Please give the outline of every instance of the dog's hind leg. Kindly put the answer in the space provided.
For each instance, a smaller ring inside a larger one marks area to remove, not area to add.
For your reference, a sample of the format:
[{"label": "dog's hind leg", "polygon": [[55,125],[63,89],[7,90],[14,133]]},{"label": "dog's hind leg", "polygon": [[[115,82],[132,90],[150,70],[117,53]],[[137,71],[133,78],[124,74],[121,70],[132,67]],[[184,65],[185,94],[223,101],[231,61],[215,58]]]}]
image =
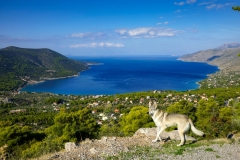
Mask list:
[{"label": "dog's hind leg", "polygon": [[188,122],[185,126],[181,125],[178,125],[178,130],[181,141],[180,144],[176,145],[178,146],[181,146],[185,144],[186,140],[186,132],[190,129],[190,125]]},{"label": "dog's hind leg", "polygon": [[180,144],[176,145],[178,146],[181,146],[185,144],[185,133],[183,131],[179,131],[179,135],[181,140]]}]

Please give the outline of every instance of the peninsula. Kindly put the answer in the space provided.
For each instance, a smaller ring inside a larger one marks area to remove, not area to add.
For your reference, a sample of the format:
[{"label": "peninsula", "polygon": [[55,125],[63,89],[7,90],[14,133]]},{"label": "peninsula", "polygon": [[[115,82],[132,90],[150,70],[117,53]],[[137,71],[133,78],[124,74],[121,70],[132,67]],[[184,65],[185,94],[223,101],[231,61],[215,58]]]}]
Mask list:
[{"label": "peninsula", "polygon": [[220,70],[229,71],[240,71],[240,59],[239,55],[240,51],[240,43],[230,43],[228,44],[224,44],[216,48],[212,49],[204,50],[196,52],[191,54],[184,55],[178,59],[180,60],[190,62],[204,62],[209,64],[212,65],[218,66]]},{"label": "peninsula", "polygon": [[78,75],[80,72],[89,68],[85,62],[81,62],[74,60],[68,58],[52,50],[46,48],[40,49],[18,48],[19,47],[10,46],[0,50],[0,68],[1,76],[0,87],[0,91],[15,90],[27,84],[42,81],[49,79],[61,78]]},{"label": "peninsula", "polygon": [[239,85],[240,73],[240,43],[231,43],[227,44],[224,44],[214,49],[210,49],[196,52],[196,53],[185,55],[178,59],[183,61],[190,62],[202,62],[217,66],[220,70],[216,73],[209,75],[208,74],[208,78],[202,81],[198,82],[200,84],[200,88],[206,89],[215,88],[219,88],[238,87],[240,84]]}]

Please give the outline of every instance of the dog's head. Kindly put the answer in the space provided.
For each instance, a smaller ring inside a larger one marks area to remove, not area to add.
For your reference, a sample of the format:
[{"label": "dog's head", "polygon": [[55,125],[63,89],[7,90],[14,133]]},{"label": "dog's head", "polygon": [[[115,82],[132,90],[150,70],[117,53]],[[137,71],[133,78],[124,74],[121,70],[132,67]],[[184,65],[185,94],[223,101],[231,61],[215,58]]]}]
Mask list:
[{"label": "dog's head", "polygon": [[155,111],[157,110],[157,105],[156,101],[149,101],[149,112],[150,116],[153,116]]}]

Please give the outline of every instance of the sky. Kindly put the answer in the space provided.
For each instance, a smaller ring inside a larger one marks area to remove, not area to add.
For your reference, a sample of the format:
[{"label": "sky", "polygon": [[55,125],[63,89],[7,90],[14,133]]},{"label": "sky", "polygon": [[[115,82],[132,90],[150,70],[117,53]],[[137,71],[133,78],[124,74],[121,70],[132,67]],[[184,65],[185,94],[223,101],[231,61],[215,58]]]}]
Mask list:
[{"label": "sky", "polygon": [[212,49],[227,43],[240,43],[240,12],[232,10],[232,6],[240,6],[240,0],[36,0],[0,0],[0,48],[4,48],[10,46],[14,46],[24,48],[48,48],[67,56],[105,56],[128,55],[173,55],[178,56],[186,54],[190,54],[201,50]]}]

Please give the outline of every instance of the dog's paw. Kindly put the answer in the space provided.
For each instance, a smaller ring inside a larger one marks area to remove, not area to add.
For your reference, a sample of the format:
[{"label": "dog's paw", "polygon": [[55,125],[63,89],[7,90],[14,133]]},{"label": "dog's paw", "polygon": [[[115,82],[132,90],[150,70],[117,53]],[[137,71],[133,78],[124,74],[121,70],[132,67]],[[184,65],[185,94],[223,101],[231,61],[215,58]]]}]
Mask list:
[{"label": "dog's paw", "polygon": [[152,140],[152,143],[154,143],[158,141],[159,140]]},{"label": "dog's paw", "polygon": [[178,147],[183,145],[184,144],[179,144],[177,145]]}]

